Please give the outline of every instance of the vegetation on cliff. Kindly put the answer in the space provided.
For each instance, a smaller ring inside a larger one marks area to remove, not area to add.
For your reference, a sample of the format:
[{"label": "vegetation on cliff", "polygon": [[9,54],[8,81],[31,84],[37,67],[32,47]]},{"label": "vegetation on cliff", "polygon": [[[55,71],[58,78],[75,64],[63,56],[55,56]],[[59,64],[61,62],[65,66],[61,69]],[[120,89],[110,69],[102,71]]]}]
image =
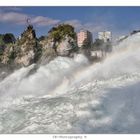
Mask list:
[{"label": "vegetation on cliff", "polygon": [[7,33],[5,34],[0,34],[0,46],[3,45],[7,44],[14,43],[16,40],[13,34],[11,33]]},{"label": "vegetation on cliff", "polygon": [[54,27],[49,31],[47,36],[42,36],[38,38],[36,37],[36,33],[32,25],[27,26],[27,27],[18,39],[15,39],[14,35],[10,33],[9,33],[2,35],[0,33],[0,63],[6,65],[13,64],[11,65],[18,66],[27,66],[33,63],[47,63],[53,59],[58,56],[64,56],[73,57],[75,53],[84,53],[89,59],[91,55],[91,51],[102,49],[105,47],[105,49],[110,48],[110,44],[109,43],[105,43],[101,40],[97,39],[92,45],[91,42],[87,40],[85,40],[82,47],[80,48],[77,46],[77,42],[76,33],[73,26],[72,26],[68,24],[61,24],[59,25]]},{"label": "vegetation on cliff", "polygon": [[16,40],[13,34],[11,33],[7,33],[5,34],[0,34],[0,62],[4,64],[6,63],[9,64],[10,62],[11,60],[12,62],[13,57],[12,48],[13,50],[14,44]]},{"label": "vegetation on cliff", "polygon": [[48,32],[50,37],[51,38],[52,38],[54,42],[59,42],[65,38],[67,36],[72,37],[70,38],[76,39],[76,34],[74,30],[74,27],[68,24],[61,24],[56,27],[54,27]]},{"label": "vegetation on cliff", "polygon": [[[49,48],[50,48],[50,47],[54,49],[56,54],[56,55],[65,56],[69,56],[74,52],[75,52],[78,47],[77,48],[76,37],[76,32],[74,31],[74,27],[70,25],[66,24],[61,24],[57,26],[52,28],[48,33],[48,36],[46,37],[40,37],[41,43],[46,48],[44,49]],[[52,50],[51,52],[53,52]],[[53,54],[54,56],[54,53]]]},{"label": "vegetation on cliff", "polygon": [[41,51],[41,46],[40,46],[38,41],[36,35],[35,31],[32,25],[29,25],[26,30],[22,33],[20,38],[16,41],[15,53],[16,53],[15,63],[25,65],[25,66],[29,65],[33,63],[36,63],[39,59],[41,55],[42,49]]},{"label": "vegetation on cliff", "polygon": [[16,66],[27,66],[33,63],[39,63],[43,61],[48,62],[50,61],[59,55],[62,56],[68,56],[73,52],[75,51],[76,43],[76,34],[73,27],[70,25],[66,24],[62,24],[55,27],[54,27],[49,31],[48,36],[41,36],[39,39],[36,37],[36,33],[32,25],[27,26],[27,27],[21,35],[16,41],[15,37],[11,34],[0,35],[0,39],[1,43],[0,44],[0,62],[3,64],[7,65],[12,64]]}]

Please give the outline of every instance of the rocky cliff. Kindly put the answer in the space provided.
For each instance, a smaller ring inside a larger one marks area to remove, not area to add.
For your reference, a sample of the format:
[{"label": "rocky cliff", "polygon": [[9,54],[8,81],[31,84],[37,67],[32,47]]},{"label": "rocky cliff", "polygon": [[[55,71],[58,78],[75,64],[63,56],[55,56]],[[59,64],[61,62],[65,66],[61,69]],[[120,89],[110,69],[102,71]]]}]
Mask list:
[{"label": "rocky cliff", "polygon": [[[11,64],[18,67],[25,66],[27,66],[34,63],[47,63],[53,59],[58,56],[72,56],[72,55],[77,49],[78,48],[76,42],[76,34],[73,27],[67,24],[64,24],[54,27],[49,31],[48,36],[44,37],[40,38],[42,39],[37,39],[35,31],[32,25],[29,25],[21,35],[18,39],[8,43],[0,44],[0,62],[3,64],[7,65]],[[7,37],[7,40],[10,41],[10,38]]]},{"label": "rocky cliff", "polygon": [[67,24],[62,24],[52,28],[49,32],[48,36],[43,38],[40,42],[40,43],[42,47],[42,51],[41,62],[45,63],[53,59],[57,56],[65,56],[70,57],[77,49],[78,48],[76,42],[76,34],[73,27]]},{"label": "rocky cliff", "polygon": [[41,48],[37,40],[35,30],[34,31],[33,26],[29,25],[17,40],[12,43],[9,44],[5,43],[2,47],[4,48],[2,54],[0,55],[1,61],[1,63],[6,65],[13,64],[15,66],[27,66],[33,63],[37,62],[41,54]]},{"label": "rocky cliff", "polygon": [[25,31],[21,34],[21,37],[17,40],[16,44],[15,51],[16,56],[14,62],[16,63],[14,64],[24,65],[22,66],[27,66],[33,63],[36,63],[38,61],[41,54],[41,49],[39,44],[37,40],[35,30],[34,31],[33,26],[29,25]]}]

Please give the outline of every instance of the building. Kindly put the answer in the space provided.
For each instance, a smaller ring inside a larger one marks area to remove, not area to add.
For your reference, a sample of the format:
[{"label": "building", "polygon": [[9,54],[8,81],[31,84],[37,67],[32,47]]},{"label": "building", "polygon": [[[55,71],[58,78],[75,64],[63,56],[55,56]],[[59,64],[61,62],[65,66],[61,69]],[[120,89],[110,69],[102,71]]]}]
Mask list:
[{"label": "building", "polygon": [[98,32],[98,37],[99,39],[105,41],[103,42],[108,42],[112,40],[112,33],[109,31],[104,31],[102,32]]},{"label": "building", "polygon": [[[78,33],[77,34],[77,41],[78,47],[81,47],[86,43],[88,45],[92,45],[93,40],[92,39],[92,33],[86,30],[82,30]],[[86,42],[85,42],[85,41],[86,41]]]},{"label": "building", "polygon": [[91,51],[91,56],[95,58],[99,58],[100,59],[106,56],[106,52],[101,50],[97,50],[95,51]]}]

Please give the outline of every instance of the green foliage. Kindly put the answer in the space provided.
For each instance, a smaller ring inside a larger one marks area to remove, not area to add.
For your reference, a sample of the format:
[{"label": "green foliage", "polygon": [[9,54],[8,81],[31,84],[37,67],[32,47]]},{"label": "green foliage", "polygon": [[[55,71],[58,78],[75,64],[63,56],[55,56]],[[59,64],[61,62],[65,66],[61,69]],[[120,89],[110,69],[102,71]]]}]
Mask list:
[{"label": "green foliage", "polygon": [[0,45],[0,55],[3,55],[4,51],[6,46],[2,45]]},{"label": "green foliage", "polygon": [[34,62],[37,62],[40,58],[42,54],[42,47],[41,46],[37,41],[36,44],[33,48],[34,48],[35,55],[34,60]]},{"label": "green foliage", "polygon": [[13,50],[9,55],[9,60],[14,60],[16,56],[16,54]]},{"label": "green foliage", "polygon": [[4,45],[3,36],[4,35],[0,34],[0,44],[1,46]]},{"label": "green foliage", "polygon": [[68,51],[71,53],[74,52],[78,52],[79,50],[79,48],[75,42],[70,42],[72,48],[70,48],[72,49]]},{"label": "green foliage", "polygon": [[107,42],[106,46],[106,50],[107,52],[111,52],[112,50],[112,46],[111,42]]},{"label": "green foliage", "polygon": [[0,34],[0,46],[5,46],[6,44],[6,46],[10,44],[13,44],[16,40],[13,34],[9,33],[5,33],[7,34]]},{"label": "green foliage", "polygon": [[3,40],[5,44],[12,43],[14,43],[16,39],[15,39],[14,35],[10,33],[7,33],[3,35]]},{"label": "green foliage", "polygon": [[85,39],[82,46],[80,47],[83,49],[87,49],[91,48],[91,42],[86,39]]},{"label": "green foliage", "polygon": [[74,27],[70,26],[72,25],[66,24],[62,24],[60,25],[56,26],[58,27],[53,27],[49,32],[50,37],[54,39],[53,40],[56,42],[59,42],[67,36],[69,36],[73,38],[74,39],[76,39],[76,34],[74,30]]},{"label": "green foliage", "polygon": [[104,43],[104,41],[99,39],[96,39],[92,46],[92,49],[97,50],[101,48],[101,47]]},{"label": "green foliage", "polygon": [[47,36],[42,36],[38,38],[38,41],[41,41],[45,39],[46,37]]}]

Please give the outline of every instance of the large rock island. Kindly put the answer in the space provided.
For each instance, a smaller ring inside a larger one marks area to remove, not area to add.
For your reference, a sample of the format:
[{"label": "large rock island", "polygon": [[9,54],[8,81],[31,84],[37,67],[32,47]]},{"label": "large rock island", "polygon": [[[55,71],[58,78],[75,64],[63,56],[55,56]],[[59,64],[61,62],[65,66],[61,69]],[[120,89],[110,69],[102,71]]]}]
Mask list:
[{"label": "large rock island", "polygon": [[101,61],[104,57],[106,53],[111,52],[112,47],[111,46],[111,42],[105,42],[102,40],[96,39],[94,43],[91,44],[91,43],[86,40],[84,40],[82,47],[78,47],[77,42],[77,38],[76,33],[73,26],[72,26],[68,24],[60,24],[56,26],[51,28],[48,32],[47,36],[42,36],[38,38],[37,38],[35,30],[33,26],[32,25],[28,25],[21,35],[21,36],[16,39],[13,34],[9,33],[2,35],[0,35],[0,66],[4,67],[3,66],[14,69],[19,68],[24,66],[28,66],[34,63],[41,65],[49,62],[58,56],[67,57],[73,57],[75,54],[80,53],[84,54],[89,60],[91,63],[99,61]]},{"label": "large rock island", "polygon": [[[21,35],[18,39],[15,39],[14,35],[10,34],[6,35],[1,35],[0,38],[2,43],[0,43],[0,63],[7,66],[8,65],[16,67],[28,66],[34,63],[47,63],[53,59],[58,56],[72,56],[72,55],[77,49],[78,48],[76,42],[76,34],[73,27],[70,25],[66,24],[62,24],[55,27],[54,27],[49,31],[48,36],[44,36],[39,38],[39,40],[36,36],[36,33],[32,25],[28,25],[24,32]],[[8,36],[6,41],[3,40],[5,40],[4,36]]]}]

